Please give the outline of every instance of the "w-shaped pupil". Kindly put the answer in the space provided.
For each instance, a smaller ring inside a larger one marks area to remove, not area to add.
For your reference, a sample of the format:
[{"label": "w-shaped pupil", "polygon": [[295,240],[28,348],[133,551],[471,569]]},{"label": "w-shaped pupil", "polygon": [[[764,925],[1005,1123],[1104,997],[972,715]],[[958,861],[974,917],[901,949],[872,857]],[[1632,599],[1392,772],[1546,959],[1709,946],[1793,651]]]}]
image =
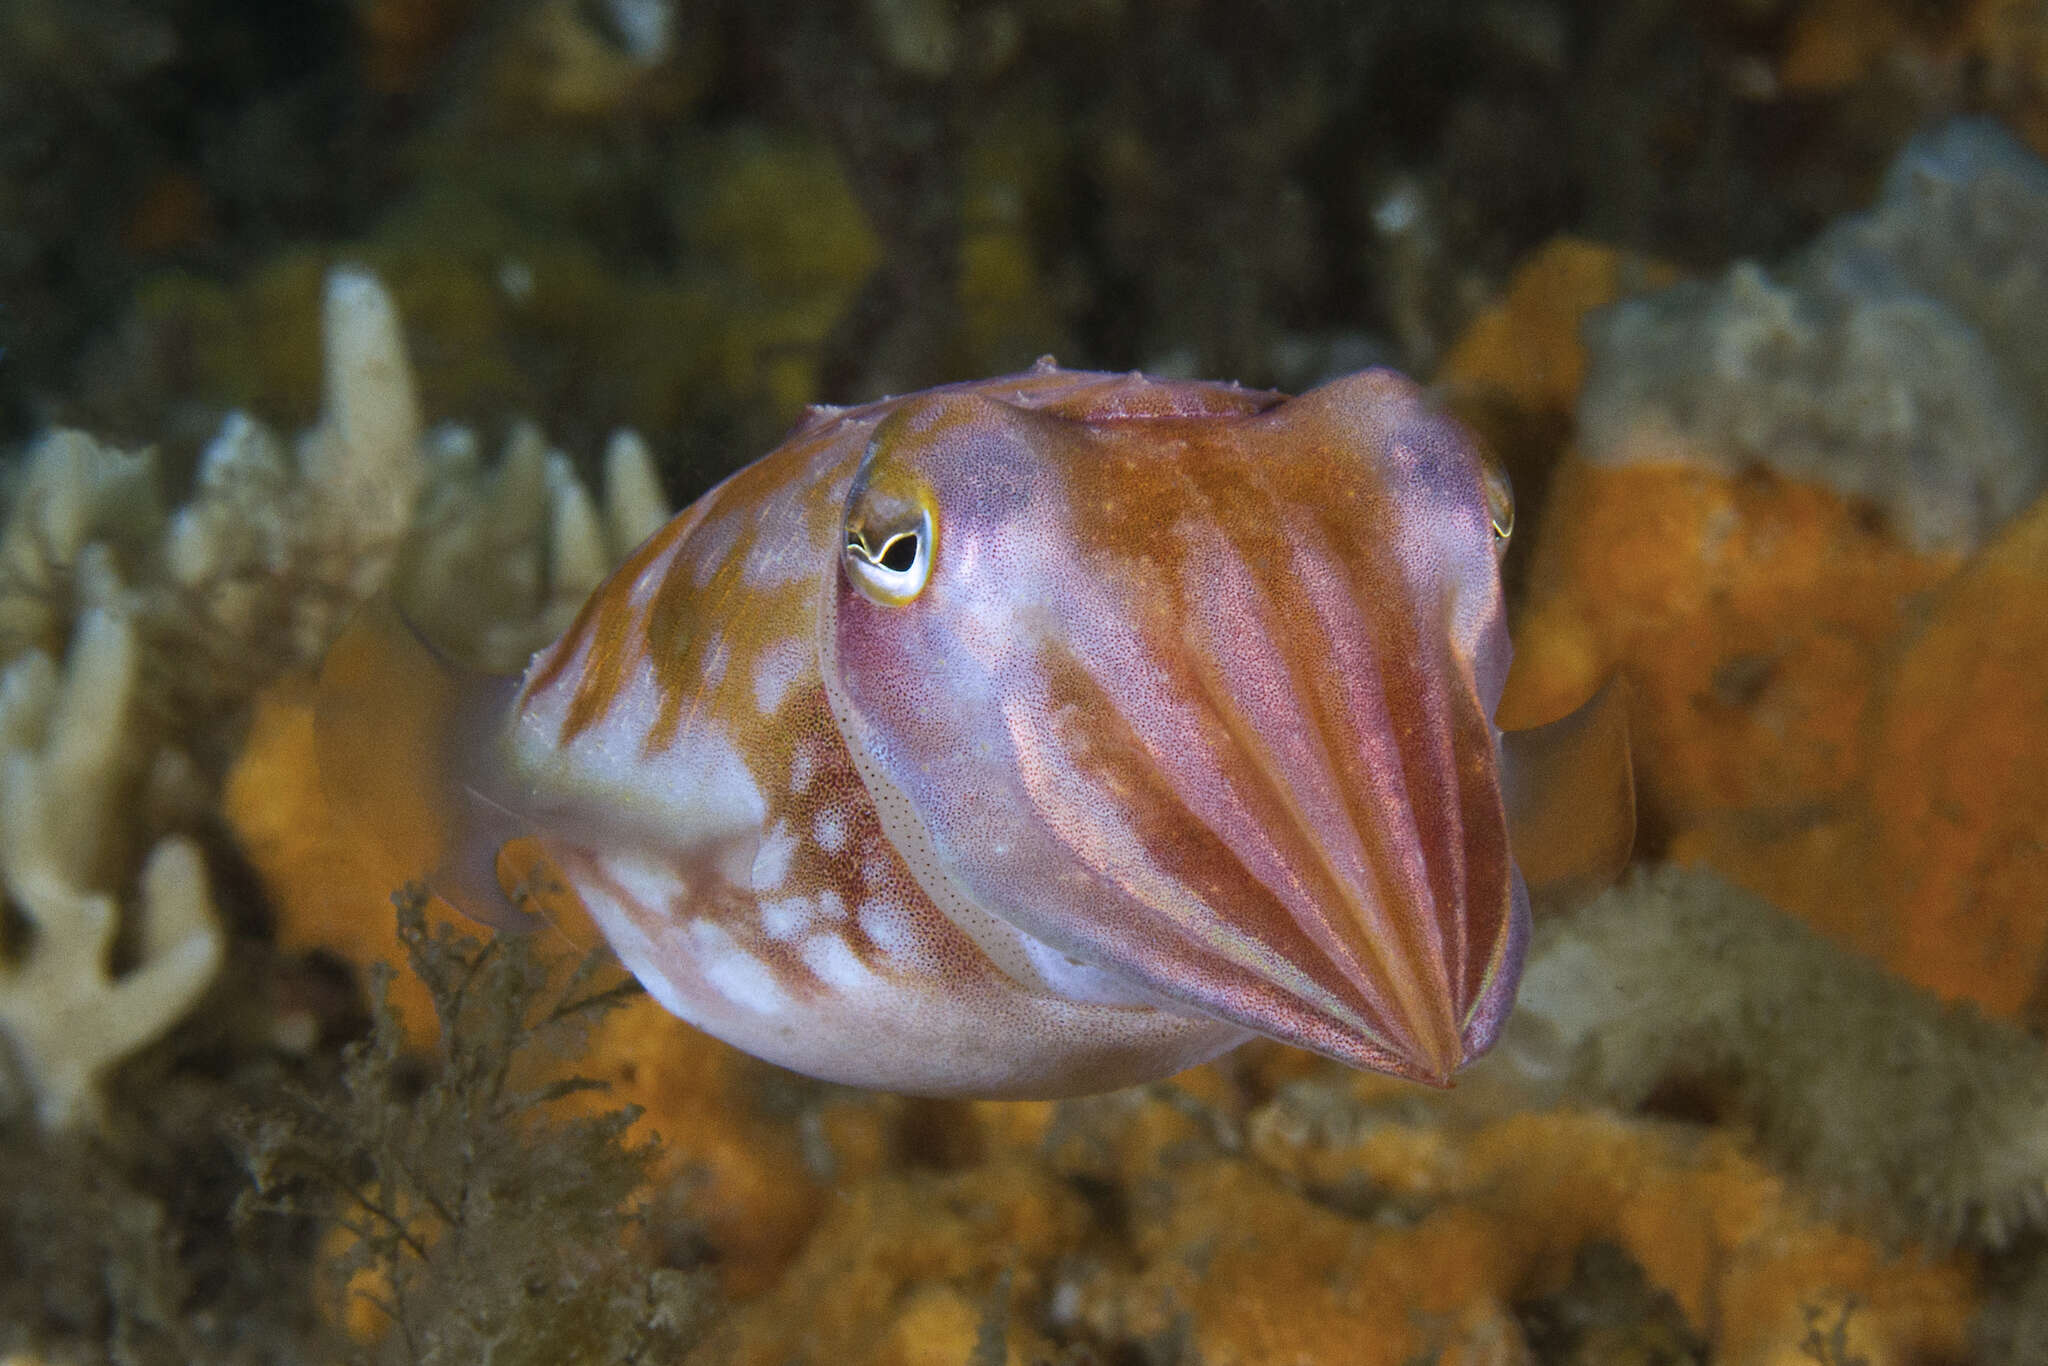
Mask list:
[{"label": "w-shaped pupil", "polygon": [[891,537],[885,544],[877,561],[882,567],[896,573],[907,573],[915,564],[918,551],[918,537],[913,533],[900,533]]}]

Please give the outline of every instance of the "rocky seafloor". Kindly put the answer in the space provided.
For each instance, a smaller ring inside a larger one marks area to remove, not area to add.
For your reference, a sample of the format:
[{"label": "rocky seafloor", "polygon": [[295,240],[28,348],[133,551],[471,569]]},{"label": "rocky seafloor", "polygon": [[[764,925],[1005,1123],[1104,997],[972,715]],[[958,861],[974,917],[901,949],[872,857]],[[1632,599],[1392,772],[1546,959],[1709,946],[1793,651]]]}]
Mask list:
[{"label": "rocky seafloor", "polygon": [[[2048,14],[2033,0],[1234,5],[1190,0],[688,4],[666,0],[371,0],[303,7],[25,0],[0,10],[0,1032],[0,1361],[921,1363],[2024,1362],[2048,1359],[2048,181]],[[1507,564],[1517,656],[1501,723],[1546,721],[1620,671],[1629,676],[1641,822],[1633,868],[1612,891],[1541,912],[1517,1011],[1500,1046],[1444,1096],[1262,1043],[1157,1085],[1061,1103],[909,1100],[795,1078],[697,1034],[551,934],[496,938],[395,893],[410,873],[341,837],[315,775],[312,670],[355,604],[390,590],[429,634],[506,667],[552,637],[624,552],[712,480],[765,450],[808,402],[840,402],[1017,368],[1050,351],[1066,363],[1298,387],[1370,362],[1406,368],[1486,437],[1514,473],[1519,523]]]}]

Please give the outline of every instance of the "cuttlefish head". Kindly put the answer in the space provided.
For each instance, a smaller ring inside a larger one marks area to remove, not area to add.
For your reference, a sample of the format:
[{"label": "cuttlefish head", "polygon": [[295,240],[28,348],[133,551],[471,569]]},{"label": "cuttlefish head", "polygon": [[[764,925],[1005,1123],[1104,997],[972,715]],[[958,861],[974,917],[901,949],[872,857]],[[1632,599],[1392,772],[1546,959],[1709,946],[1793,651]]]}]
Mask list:
[{"label": "cuttlefish head", "polygon": [[1255,410],[1191,413],[1163,405],[1030,407],[971,391],[940,391],[906,402],[875,430],[847,496],[841,569],[827,588],[821,661],[834,714],[893,841],[939,905],[967,902],[1170,1007],[1223,1018],[1350,1063],[1438,1084],[1491,1043],[1511,1002],[1527,930],[1527,898],[1509,852],[1493,715],[1508,663],[1496,553],[1508,530],[1505,489],[1459,426],[1427,408],[1412,383],[1370,371]]}]

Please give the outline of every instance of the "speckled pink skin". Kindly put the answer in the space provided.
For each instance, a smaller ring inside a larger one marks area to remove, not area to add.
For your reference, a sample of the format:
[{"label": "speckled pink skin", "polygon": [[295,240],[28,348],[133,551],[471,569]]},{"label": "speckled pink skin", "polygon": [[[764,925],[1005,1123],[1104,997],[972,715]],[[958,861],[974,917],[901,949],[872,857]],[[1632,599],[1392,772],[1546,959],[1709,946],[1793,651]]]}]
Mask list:
[{"label": "speckled pink skin", "polygon": [[[1509,658],[1484,474],[1470,439],[1396,375],[1368,371],[1299,396],[1041,368],[812,417],[780,448],[709,493],[635,554],[529,673],[507,728],[508,801],[531,818],[619,956],[670,1010],[762,1057],[823,1078],[920,1093],[1016,1096],[1087,1092],[1167,1074],[1262,1032],[1354,1064],[1438,1083],[1490,1044],[1511,1001],[1527,927],[1526,897],[1509,853],[1493,715]],[[929,514],[929,578],[908,601],[878,600],[847,568],[848,527],[912,509]]]}]

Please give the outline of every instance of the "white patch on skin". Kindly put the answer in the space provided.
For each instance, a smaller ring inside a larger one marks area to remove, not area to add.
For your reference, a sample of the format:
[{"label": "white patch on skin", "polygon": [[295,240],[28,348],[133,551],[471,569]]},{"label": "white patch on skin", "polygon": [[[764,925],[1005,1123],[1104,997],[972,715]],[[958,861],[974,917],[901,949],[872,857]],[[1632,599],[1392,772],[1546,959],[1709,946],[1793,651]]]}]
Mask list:
[{"label": "white patch on skin", "polygon": [[906,908],[894,898],[871,898],[861,903],[857,913],[860,928],[881,953],[892,958],[905,956],[913,949],[917,938],[915,926]]},{"label": "white patch on skin", "polygon": [[733,1004],[757,1014],[773,1014],[785,1009],[789,1002],[770,968],[760,960],[740,948],[728,931],[710,921],[696,921],[689,928],[690,948],[706,983]]},{"label": "white patch on skin", "polygon": [[757,526],[757,534],[745,557],[743,575],[748,587],[769,591],[804,579],[814,563],[812,548],[803,537],[801,519],[790,515],[778,506],[774,512],[764,513],[762,523]]},{"label": "white patch on skin", "polygon": [[858,994],[872,989],[880,982],[875,973],[862,963],[844,939],[836,933],[821,933],[808,938],[801,947],[800,954],[805,964],[826,985],[843,993]]},{"label": "white patch on skin", "polygon": [[[815,481],[828,465],[844,460],[844,454],[828,448],[811,463],[805,477],[778,491],[753,509],[754,537],[745,554],[742,573],[748,587],[770,591],[802,581],[817,572],[821,556],[831,553],[831,545],[817,543],[810,528],[810,512],[820,495]],[[828,506],[843,506],[845,494],[825,491],[822,496]]]},{"label": "white patch on skin", "polygon": [[750,885],[755,892],[766,892],[780,886],[787,876],[798,841],[788,828],[787,822],[778,820],[775,825],[762,839],[751,869]]},{"label": "white patch on skin", "polygon": [[744,757],[719,723],[700,719],[688,736],[670,752],[673,757],[673,769],[660,777],[670,780],[663,784],[682,798],[678,804],[687,813],[679,826],[694,830],[759,829],[766,812],[764,799]]},{"label": "white patch on skin", "polygon": [[680,830],[714,851],[720,873],[742,889],[751,885],[751,871],[767,827],[767,806],[751,768],[720,721],[699,713],[663,749],[646,750],[648,720],[661,712],[661,693],[644,664],[626,682],[616,703],[565,747],[556,741],[574,688],[552,686],[523,708],[510,735],[509,786],[523,799],[550,810],[544,830],[606,853],[669,847]]},{"label": "white patch on skin", "polygon": [[607,941],[626,967],[664,1009],[681,1018],[695,1022],[703,1017],[662,965],[664,951],[647,934],[642,924],[611,892],[597,886],[582,886],[579,890],[592,914],[605,933]]},{"label": "white patch on skin", "polygon": [[704,590],[731,552],[746,521],[743,508],[726,507],[703,522],[686,538],[685,546],[691,560],[691,574],[693,586],[700,591]]},{"label": "white patch on skin", "polygon": [[799,681],[809,660],[809,652],[804,642],[797,640],[784,640],[764,648],[755,661],[753,680],[756,705],[761,716],[770,716],[778,711],[791,690]]},{"label": "white patch on skin", "polygon": [[676,540],[675,544],[648,564],[633,582],[628,593],[628,602],[637,610],[644,610],[670,574],[675,573],[679,557],[688,540],[687,533]]},{"label": "white patch on skin", "polygon": [[809,898],[799,896],[760,902],[757,907],[763,931],[768,937],[782,942],[792,939],[809,927],[815,917],[813,903]]},{"label": "white patch on skin", "polygon": [[811,744],[804,744],[797,749],[791,761],[789,791],[793,794],[800,795],[807,791],[817,774],[819,762]]},{"label": "white patch on skin", "polygon": [[817,914],[820,918],[832,921],[843,921],[847,915],[844,901],[837,891],[828,888],[819,892],[816,901]]},{"label": "white patch on skin", "polygon": [[687,894],[688,888],[671,865],[653,859],[626,854],[606,858],[602,865],[622,894],[651,915],[673,914],[677,906]]},{"label": "white patch on skin", "polygon": [[1029,961],[1040,979],[1053,994],[1070,1001],[1121,1006],[1156,1005],[1158,1001],[1140,987],[1115,973],[1077,960],[1036,939],[1019,933],[1018,938]]},{"label": "white patch on skin", "polygon": [[818,844],[828,853],[836,854],[845,850],[849,837],[847,813],[841,808],[836,806],[822,809],[816,815],[813,825],[813,834]]}]

